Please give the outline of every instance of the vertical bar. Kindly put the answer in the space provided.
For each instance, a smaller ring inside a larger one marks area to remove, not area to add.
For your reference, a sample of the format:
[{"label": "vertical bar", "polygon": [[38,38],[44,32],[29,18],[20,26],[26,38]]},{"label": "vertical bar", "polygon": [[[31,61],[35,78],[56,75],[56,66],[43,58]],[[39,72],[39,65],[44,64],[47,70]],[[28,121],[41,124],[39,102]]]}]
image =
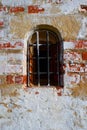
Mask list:
[{"label": "vertical bar", "polygon": [[63,43],[61,39],[60,44],[60,79],[59,83],[62,88],[64,86],[63,75]]},{"label": "vertical bar", "polygon": [[50,86],[50,79],[49,66],[49,34],[48,30],[46,34],[47,40],[47,61],[48,73],[48,86]]},{"label": "vertical bar", "polygon": [[27,86],[29,86],[30,82],[30,80],[29,75],[30,77],[29,70],[30,72],[29,67],[30,63],[29,58],[29,43],[27,41]]},{"label": "vertical bar", "polygon": [[37,36],[37,62],[38,74],[38,86],[40,86],[40,74],[39,61],[39,32],[38,31],[36,32]]},{"label": "vertical bar", "polygon": [[59,61],[60,57],[58,44],[56,41],[57,47],[57,70],[58,82],[58,86],[60,85],[59,81],[60,83],[59,74]]}]

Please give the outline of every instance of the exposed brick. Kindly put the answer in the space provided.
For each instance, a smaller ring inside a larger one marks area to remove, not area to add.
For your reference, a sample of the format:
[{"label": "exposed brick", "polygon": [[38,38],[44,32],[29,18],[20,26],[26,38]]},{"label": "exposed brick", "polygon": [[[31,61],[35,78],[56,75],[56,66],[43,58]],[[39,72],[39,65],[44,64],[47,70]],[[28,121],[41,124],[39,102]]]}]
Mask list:
[{"label": "exposed brick", "polygon": [[1,43],[0,41],[0,49],[9,48],[11,47],[11,43],[9,42],[5,42],[7,43],[3,42]]},{"label": "exposed brick", "polygon": [[23,48],[24,46],[24,44],[20,41],[16,42],[15,41],[14,47],[17,48]]},{"label": "exposed brick", "polygon": [[26,84],[27,82],[27,75],[23,75],[23,84]]},{"label": "exposed brick", "polygon": [[77,49],[87,49],[87,41],[81,40],[77,41],[76,40],[75,47]]},{"label": "exposed brick", "polygon": [[7,80],[7,84],[14,84],[15,83],[14,78],[15,77],[11,75],[7,75],[6,82]]},{"label": "exposed brick", "polygon": [[36,5],[32,5],[28,6],[28,13],[38,13],[38,6]]},{"label": "exposed brick", "polygon": [[2,21],[0,21],[0,27],[3,27],[4,26],[4,22]]},{"label": "exposed brick", "polygon": [[85,64],[80,64],[82,63],[78,64],[72,63],[74,64],[67,64],[67,71],[70,72],[85,72]]},{"label": "exposed brick", "polygon": [[87,60],[87,52],[83,52],[82,54],[82,58],[83,60]]},{"label": "exposed brick", "polygon": [[29,6],[28,7],[28,13],[37,13],[45,11],[43,10],[45,9],[37,6],[39,5],[31,5]]},{"label": "exposed brick", "polygon": [[10,8],[9,12],[12,13],[16,13],[23,12],[24,11],[24,7],[19,6],[17,7],[10,7]]},{"label": "exposed brick", "polygon": [[11,46],[10,42],[6,42],[8,43],[3,43],[3,48],[10,48]]},{"label": "exposed brick", "polygon": [[82,60],[82,56],[81,53],[80,53],[73,51],[69,51],[71,52],[65,52],[64,55],[64,60],[67,61],[74,61],[72,62],[76,61],[74,62],[78,61],[78,62]]},{"label": "exposed brick", "polygon": [[80,5],[79,10],[81,12],[87,12],[87,5]]}]

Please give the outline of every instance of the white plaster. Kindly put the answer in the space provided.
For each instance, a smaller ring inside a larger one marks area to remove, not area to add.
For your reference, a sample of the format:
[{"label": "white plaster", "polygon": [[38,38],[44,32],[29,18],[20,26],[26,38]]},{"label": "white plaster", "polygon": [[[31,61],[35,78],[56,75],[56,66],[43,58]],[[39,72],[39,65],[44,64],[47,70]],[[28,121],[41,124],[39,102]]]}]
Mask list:
[{"label": "white plaster", "polygon": [[8,64],[12,64],[15,65],[19,64],[19,65],[23,64],[23,53],[17,53],[19,54],[11,53],[7,55],[7,60]]},{"label": "white plaster", "polygon": [[0,62],[0,75],[6,74],[5,73],[6,64],[2,62]]},{"label": "white plaster", "polygon": [[[87,18],[85,17],[82,22],[82,25],[80,30],[78,34],[78,39],[82,39],[87,40]],[[86,44],[86,43],[85,42],[85,44]]]},{"label": "white plaster", "polygon": [[23,65],[11,65],[7,64],[5,68],[5,73],[8,74],[23,74]]},{"label": "white plaster", "polygon": [[5,30],[0,30],[0,38],[6,37],[5,36]]},{"label": "white plaster", "polygon": [[[82,100],[78,98],[74,98],[67,95],[65,97],[64,95],[60,97],[57,94],[57,90],[52,88],[48,88],[44,87],[46,88],[29,88],[26,93],[25,91],[21,89],[19,90],[17,89],[18,94],[19,92],[19,96],[11,97],[10,96],[2,97],[2,102],[7,104],[7,108],[2,104],[0,104],[0,111],[1,111],[0,115],[1,119],[0,117],[1,130],[86,130],[87,128],[87,119],[86,115],[87,107],[87,101],[85,97],[83,100]],[[13,111],[12,112],[8,112],[9,109]],[[39,92],[39,94],[35,94],[35,92]]]},{"label": "white plaster", "polygon": [[87,74],[87,65],[85,65],[85,71]]},{"label": "white plaster", "polygon": [[63,0],[63,5],[62,3],[59,7],[61,10],[61,12],[66,14],[78,12],[78,9],[81,4],[87,4],[87,0]]},{"label": "white plaster", "polygon": [[25,62],[23,62],[23,74],[27,75],[27,67],[26,69],[27,65],[27,46],[30,42],[31,44],[31,39],[34,32],[33,28],[32,30],[31,30],[25,34],[24,43],[23,57],[23,58]]},{"label": "white plaster", "polygon": [[64,41],[64,49],[74,49],[75,47],[75,43],[66,41]]}]

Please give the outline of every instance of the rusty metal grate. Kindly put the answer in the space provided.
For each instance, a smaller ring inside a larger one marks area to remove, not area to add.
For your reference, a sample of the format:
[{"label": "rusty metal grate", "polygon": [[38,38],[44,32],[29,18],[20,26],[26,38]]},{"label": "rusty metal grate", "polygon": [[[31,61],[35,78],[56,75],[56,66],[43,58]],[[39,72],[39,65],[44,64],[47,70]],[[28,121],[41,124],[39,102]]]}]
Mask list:
[{"label": "rusty metal grate", "polygon": [[31,83],[35,85],[42,86],[42,85],[53,86],[62,86],[63,82],[63,77],[61,73],[61,70],[62,66],[61,61],[63,61],[62,54],[62,47],[59,41],[58,36],[54,32],[47,30],[36,30],[32,37],[32,43],[28,43],[27,52],[27,78],[28,76],[27,83],[29,87]]}]

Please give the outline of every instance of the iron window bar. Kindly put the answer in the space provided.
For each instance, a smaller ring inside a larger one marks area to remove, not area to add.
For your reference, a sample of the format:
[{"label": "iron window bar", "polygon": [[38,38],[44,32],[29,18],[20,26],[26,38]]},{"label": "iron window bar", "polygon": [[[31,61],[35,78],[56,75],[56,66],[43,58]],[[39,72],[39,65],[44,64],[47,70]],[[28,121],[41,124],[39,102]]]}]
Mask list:
[{"label": "iron window bar", "polygon": [[40,74],[39,61],[39,33],[40,32],[36,31],[37,41],[36,43],[37,47],[37,63],[38,75],[38,86],[40,86]]},{"label": "iron window bar", "polygon": [[46,34],[47,42],[47,64],[48,70],[47,68],[48,72],[48,86],[50,86],[50,79],[49,66],[49,32],[47,30]]},{"label": "iron window bar", "polygon": [[[41,43],[43,44],[39,43],[38,46],[46,46],[48,45]],[[37,44],[30,44],[30,46],[37,46]]]},{"label": "iron window bar", "polygon": [[[29,59],[30,61],[29,56],[29,44],[27,42],[27,76],[28,74],[27,83],[28,87],[30,84],[30,77],[29,68],[30,64]],[[29,63],[28,64],[28,62],[29,62]]]},{"label": "iron window bar", "polygon": [[60,83],[59,79],[60,81],[59,76],[59,60],[58,60],[60,57],[60,55],[58,55],[59,48],[57,43],[57,71],[58,83],[58,87],[60,85],[59,81]]}]

